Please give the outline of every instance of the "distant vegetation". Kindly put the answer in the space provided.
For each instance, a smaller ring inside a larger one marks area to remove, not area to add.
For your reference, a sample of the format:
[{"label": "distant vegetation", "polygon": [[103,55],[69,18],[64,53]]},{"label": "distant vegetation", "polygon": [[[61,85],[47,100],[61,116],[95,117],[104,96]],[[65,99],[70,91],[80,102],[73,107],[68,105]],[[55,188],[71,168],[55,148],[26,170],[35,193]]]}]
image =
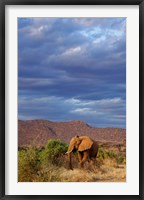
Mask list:
[{"label": "distant vegetation", "polygon": [[118,163],[116,164],[122,164],[126,163],[126,159],[124,155],[120,154],[118,154],[110,150],[109,151],[104,149],[105,148],[100,147],[102,148],[99,148],[98,158],[103,159],[109,158],[110,159],[116,159],[114,160]]},{"label": "distant vegetation", "polygon": [[31,147],[23,148],[19,148],[18,153],[18,181],[21,182],[69,182],[73,181],[74,182],[79,181],[83,182],[84,181],[88,182],[93,181],[125,181],[125,169],[126,161],[125,148],[122,152],[114,147],[111,151],[110,148],[106,148],[102,145],[100,145],[96,165],[91,167],[88,162],[84,168],[85,169],[80,169],[78,163],[76,153],[73,154],[72,158],[75,168],[74,170],[70,170],[67,168],[68,164],[67,161],[67,157],[65,154],[69,145],[58,140],[50,139],[45,147],[39,148]]}]

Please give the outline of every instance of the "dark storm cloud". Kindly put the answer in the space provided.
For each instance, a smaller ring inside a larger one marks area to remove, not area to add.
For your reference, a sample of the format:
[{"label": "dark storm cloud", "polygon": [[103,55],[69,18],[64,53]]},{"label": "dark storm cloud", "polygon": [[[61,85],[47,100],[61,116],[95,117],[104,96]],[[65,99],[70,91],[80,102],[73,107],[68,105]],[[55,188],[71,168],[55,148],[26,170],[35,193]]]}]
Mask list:
[{"label": "dark storm cloud", "polygon": [[61,120],[65,121],[75,119],[80,119],[96,126],[112,126],[125,127],[125,115],[126,69],[126,52],[125,29],[125,18],[18,18],[19,58],[19,117],[23,119],[31,119],[40,118],[54,120]]}]

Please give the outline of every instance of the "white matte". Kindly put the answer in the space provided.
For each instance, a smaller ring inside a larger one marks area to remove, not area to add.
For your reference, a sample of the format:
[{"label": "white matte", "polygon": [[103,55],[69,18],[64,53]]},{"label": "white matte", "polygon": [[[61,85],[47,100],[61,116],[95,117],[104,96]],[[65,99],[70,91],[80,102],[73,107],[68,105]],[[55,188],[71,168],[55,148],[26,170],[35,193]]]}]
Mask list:
[{"label": "white matte", "polygon": [[[6,157],[5,161],[6,167],[6,191],[6,195],[83,195],[139,195],[139,6],[98,6],[94,5],[90,6],[41,6],[20,6],[10,5],[6,7],[6,79],[6,150]],[[127,149],[127,181],[122,183],[95,182],[89,183],[36,183],[23,183],[17,182],[18,178],[17,174],[18,172],[17,160],[18,140],[18,128],[17,124],[18,116],[18,98],[17,100],[18,92],[18,52],[17,45],[18,41],[17,34],[17,17],[127,17],[127,31],[126,35],[127,51],[126,55],[127,59],[126,66],[126,123]]]}]

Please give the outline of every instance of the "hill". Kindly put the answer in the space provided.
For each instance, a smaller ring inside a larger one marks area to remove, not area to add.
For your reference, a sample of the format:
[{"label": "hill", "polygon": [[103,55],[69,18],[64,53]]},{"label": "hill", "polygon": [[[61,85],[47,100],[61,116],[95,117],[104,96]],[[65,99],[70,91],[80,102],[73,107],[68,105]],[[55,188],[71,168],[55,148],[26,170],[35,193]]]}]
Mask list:
[{"label": "hill", "polygon": [[26,146],[30,145],[31,146],[35,146],[39,147],[43,146],[47,143],[48,139],[59,139],[64,142],[69,142],[69,141],[73,136],[78,135],[87,135],[93,139],[97,141],[103,142],[122,143],[126,138],[126,130],[121,128],[95,128],[90,126],[84,122],[79,120],[75,120],[67,122],[54,122],[46,120],[28,120],[26,121],[18,120],[18,145],[22,147],[22,146]]}]

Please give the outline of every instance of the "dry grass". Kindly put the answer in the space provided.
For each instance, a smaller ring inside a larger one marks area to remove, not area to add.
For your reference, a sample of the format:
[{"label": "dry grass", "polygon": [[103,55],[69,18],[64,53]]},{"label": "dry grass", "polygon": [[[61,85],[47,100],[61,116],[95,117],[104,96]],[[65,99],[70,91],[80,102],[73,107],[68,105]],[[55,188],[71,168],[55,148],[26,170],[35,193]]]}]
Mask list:
[{"label": "dry grass", "polygon": [[[68,165],[67,160],[67,156],[65,156],[63,152],[65,151],[66,145],[58,142],[53,141],[43,149],[39,151],[39,150],[35,149],[21,150],[19,152],[19,182],[126,182],[126,158],[125,145],[122,146],[121,150],[115,145],[110,144],[105,147],[102,144],[100,147],[98,157],[96,161],[95,165],[87,162],[82,170],[78,163],[77,155],[73,153],[72,158],[73,170],[69,170],[67,167]],[[62,154],[57,154],[60,150]]]},{"label": "dry grass", "polygon": [[64,168],[61,169],[61,181],[66,182],[125,182],[126,180],[126,165],[124,164],[118,165],[115,160],[111,159],[106,159],[102,162],[98,163],[94,166],[89,166],[87,163],[84,169],[77,168],[73,170],[68,170]]}]

